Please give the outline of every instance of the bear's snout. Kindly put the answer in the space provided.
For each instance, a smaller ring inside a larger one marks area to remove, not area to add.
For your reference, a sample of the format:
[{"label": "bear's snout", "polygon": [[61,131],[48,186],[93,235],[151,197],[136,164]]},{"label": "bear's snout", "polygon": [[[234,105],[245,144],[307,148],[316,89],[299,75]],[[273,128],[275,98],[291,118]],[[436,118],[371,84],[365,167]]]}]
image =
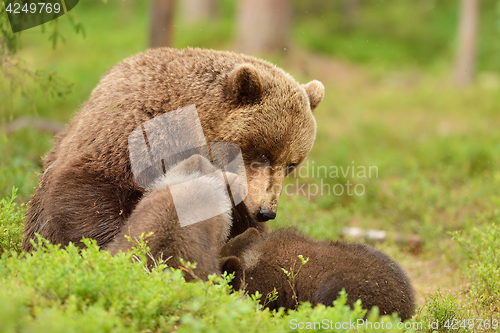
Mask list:
[{"label": "bear's snout", "polygon": [[257,218],[259,222],[265,222],[272,219],[275,219],[276,215],[276,212],[273,211],[268,209],[262,209],[262,207],[259,211],[258,215],[257,213]]}]

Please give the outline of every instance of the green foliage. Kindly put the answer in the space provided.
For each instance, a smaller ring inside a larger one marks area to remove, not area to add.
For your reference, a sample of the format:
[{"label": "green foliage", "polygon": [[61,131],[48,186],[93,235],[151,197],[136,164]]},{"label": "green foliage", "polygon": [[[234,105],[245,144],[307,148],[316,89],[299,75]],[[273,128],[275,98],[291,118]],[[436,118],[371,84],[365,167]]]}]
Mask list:
[{"label": "green foliage", "polygon": [[[146,31],[148,2],[128,2],[122,7],[110,4],[104,5],[102,1],[92,2],[81,2],[69,13],[40,27],[34,27],[27,32],[15,33],[22,36],[22,47],[17,48],[17,52],[0,61],[2,65],[0,72],[0,132],[3,123],[21,116],[36,115],[67,122],[72,112],[79,108],[81,103],[88,98],[90,92],[97,83],[101,75],[107,71],[112,65],[130,55],[144,50],[147,46],[145,37]],[[6,24],[10,33],[10,27],[5,15],[1,22]],[[57,48],[53,49],[51,44],[57,41]],[[74,52],[83,48],[86,52]],[[117,37],[116,31],[120,31],[120,38]],[[107,54],[106,58],[101,56]]]},{"label": "green foliage", "polygon": [[295,307],[298,307],[299,303],[298,302],[298,298],[296,294],[296,290],[295,289],[296,285],[295,281],[301,269],[309,260],[309,258],[305,259],[304,259],[302,255],[298,255],[298,257],[301,261],[301,264],[297,270],[295,271],[296,267],[295,266],[295,261],[293,266],[291,267],[289,272],[286,268],[281,268],[283,272],[284,272],[288,279],[288,283],[292,291],[292,298],[295,302],[296,303]]},{"label": "green foliage", "polygon": [[[67,96],[73,91],[73,84],[69,82],[59,75],[54,71],[35,69],[17,54],[22,45],[21,40],[21,32],[13,33],[10,25],[8,16],[5,7],[5,2],[0,3],[0,65],[1,69],[0,74],[0,121],[5,122],[7,111],[13,109],[16,99],[21,96],[25,100],[30,102],[30,107],[36,111],[35,96],[40,93],[44,98],[52,97],[51,98]],[[58,43],[66,40],[60,28],[60,20],[67,19],[72,29],[77,34],[85,35],[85,31],[82,24],[71,11],[62,17],[55,19],[39,26],[43,34],[48,30],[48,38],[54,50]],[[14,15],[13,20],[18,19]]]},{"label": "green foliage", "polygon": [[18,40],[19,34],[14,34],[11,29],[6,10],[4,0],[0,4],[0,54],[9,53],[16,53],[18,46]]},{"label": "green foliage", "polygon": [[301,264],[297,270],[298,271],[295,271],[295,267],[291,267],[289,271],[284,268],[282,268],[282,270],[291,281],[292,284],[295,284],[295,280],[299,273],[301,269],[309,260],[309,258],[304,259],[302,255],[300,255],[298,256],[301,261]]},{"label": "green foliage", "polygon": [[[445,61],[451,64],[455,56],[458,24],[458,16],[460,1],[449,0],[441,1],[432,0],[424,1],[401,0],[396,2],[387,0],[343,1],[294,1],[295,13],[294,37],[302,45],[317,51],[343,58],[350,61],[366,63],[376,67],[393,68],[404,66],[432,67]],[[479,22],[478,63],[479,70],[496,71],[500,70],[500,29],[492,28],[498,26],[499,15],[496,9],[499,4],[496,0],[481,1],[481,9]]]},{"label": "green foliage", "polygon": [[[464,231],[452,232],[454,240],[460,244],[463,255],[459,256],[464,259],[461,265],[468,281],[468,286],[464,295],[458,292],[454,295],[449,292],[443,294],[440,290],[434,295],[429,297],[421,311],[423,315],[422,321],[429,323],[438,323],[439,331],[446,332],[462,332],[471,331],[473,327],[490,330],[489,328],[497,329],[499,320],[497,307],[500,301],[500,266],[498,262],[500,255],[499,237],[500,237],[499,213],[496,208],[493,212],[481,213],[474,217],[475,226]],[[477,318],[485,321],[481,323]]]},{"label": "green foliage", "polygon": [[490,222],[474,228],[467,232],[455,232],[454,237],[466,252],[465,270],[467,277],[471,284],[468,296],[471,304],[478,313],[481,313],[487,309],[496,307],[500,302],[500,263],[498,259],[500,256],[500,248],[499,244],[500,234],[500,213],[497,208],[493,213],[486,213],[478,218],[478,220],[485,220]]},{"label": "green foliage", "polygon": [[16,202],[27,202],[30,198],[38,181],[37,173],[41,171],[41,156],[47,152],[53,144],[50,135],[30,129],[20,130],[7,137],[3,136],[2,130],[0,124],[0,198],[10,196],[13,185],[18,189]]},{"label": "green foliage", "polygon": [[[365,312],[358,303],[352,311],[345,304],[347,295],[343,295],[329,308],[319,306],[313,309],[309,304],[302,304],[297,311],[286,314],[283,310],[274,313],[257,310],[257,303],[239,293],[231,293],[228,284],[229,279],[213,276],[206,282],[185,283],[182,271],[159,266],[151,271],[144,270],[145,256],[141,251],[122,253],[113,257],[106,251],[101,251],[93,241],[85,240],[87,248],[79,249],[71,244],[64,250],[39,238],[38,249],[31,255],[3,255],[0,261],[0,303],[10,305],[0,307],[0,317],[3,329],[26,331],[75,332],[149,332],[153,331],[208,332],[229,330],[255,332],[266,330],[278,332],[289,331],[291,319],[306,322],[328,320],[343,322],[356,321],[362,318]],[[376,313],[368,317],[372,323],[382,320],[396,326],[396,317],[379,317]],[[372,331],[362,328],[358,331]]]},{"label": "green foliage", "polygon": [[[456,322],[461,322],[471,317],[466,315],[466,311],[460,303],[456,295],[451,295],[447,292],[444,296],[439,289],[435,294],[430,296],[426,301],[424,308],[426,311],[424,315],[423,321],[428,328],[431,323],[435,323],[434,329],[439,329],[439,332],[465,332],[468,330],[462,329],[458,324],[456,329],[450,328],[450,325]],[[432,333],[432,328],[428,330]]]},{"label": "green foliage", "polygon": [[266,305],[272,302],[277,300],[279,295],[278,294],[278,290],[275,288],[273,288],[273,291],[272,291],[267,294],[266,295],[263,305],[263,307],[266,307]]},{"label": "green foliage", "polygon": [[21,244],[23,236],[24,216],[24,209],[18,207],[14,200],[16,197],[17,189],[13,188],[12,193],[10,198],[4,198],[0,199],[0,255],[5,252],[21,252]]},{"label": "green foliage", "polygon": [[[266,294],[262,303],[262,304],[258,303],[256,309],[256,310],[260,310],[264,308],[269,304],[272,302],[277,300],[279,296],[278,290],[275,286],[272,291]],[[251,300],[255,301],[259,301],[262,297],[263,295],[258,291],[257,290],[254,294],[250,295],[249,296]]]},{"label": "green foliage", "polygon": [[3,100],[0,104],[0,109],[2,116],[1,121],[7,121],[6,115],[12,116],[12,112],[6,112],[14,107],[17,97],[22,97],[25,103],[28,102],[29,107],[36,111],[35,96],[39,94],[46,98],[51,98],[62,97],[68,95],[72,92],[72,84],[53,71],[41,70],[32,69],[25,61],[17,56],[3,54],[0,59],[0,63],[2,71],[0,74],[2,78],[0,82],[0,96]]}]

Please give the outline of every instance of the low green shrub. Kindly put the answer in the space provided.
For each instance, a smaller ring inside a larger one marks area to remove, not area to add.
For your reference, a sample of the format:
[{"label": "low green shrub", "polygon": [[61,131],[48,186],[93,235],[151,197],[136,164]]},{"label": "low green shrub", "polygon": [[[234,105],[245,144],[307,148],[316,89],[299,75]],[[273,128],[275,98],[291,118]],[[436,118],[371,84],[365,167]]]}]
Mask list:
[{"label": "low green shrub", "polygon": [[316,331],[324,330],[326,326],[335,328],[337,322],[338,331],[381,332],[380,327],[386,327],[385,331],[399,332],[397,317],[379,316],[375,309],[368,317],[368,324],[357,325],[366,313],[358,303],[353,310],[346,306],[346,294],[335,301],[334,307],[317,306],[313,308],[307,303],[301,304],[297,310],[287,313],[283,310],[272,312],[261,308],[260,304],[239,292],[232,293],[228,284],[231,278],[213,276],[206,282],[197,281],[186,283],[181,270],[168,268],[162,263],[150,271],[145,268],[145,251],[137,250],[133,253],[122,253],[113,257],[109,252],[100,250],[94,241],[86,240],[87,249],[79,249],[71,244],[65,250],[40,238],[38,250],[31,254],[3,254],[0,260],[0,319],[3,331],[92,332],[162,332],[166,331],[195,332],[243,331],[248,332],[266,331],[281,332],[298,330],[309,325]]},{"label": "low green shrub", "polygon": [[24,206],[20,207],[14,202],[17,193],[17,189],[13,188],[12,193],[10,198],[4,198],[0,199],[0,253],[13,251],[17,252],[21,251],[22,234],[24,222]]},{"label": "low green shrub", "polygon": [[479,217],[478,220],[488,219],[490,223],[473,228],[467,233],[456,232],[454,236],[466,253],[465,272],[470,283],[470,289],[468,295],[471,304],[475,309],[479,313],[493,309],[500,303],[500,263],[498,259],[500,258],[500,248],[499,244],[500,234],[500,212],[496,209],[493,213],[489,213]]},{"label": "low green shrub", "polygon": [[430,296],[426,301],[425,306],[420,310],[425,311],[423,319],[429,332],[436,330],[440,332],[465,332],[466,320],[471,317],[466,315],[467,312],[460,303],[457,297],[447,292],[444,295],[439,289],[435,294]]}]

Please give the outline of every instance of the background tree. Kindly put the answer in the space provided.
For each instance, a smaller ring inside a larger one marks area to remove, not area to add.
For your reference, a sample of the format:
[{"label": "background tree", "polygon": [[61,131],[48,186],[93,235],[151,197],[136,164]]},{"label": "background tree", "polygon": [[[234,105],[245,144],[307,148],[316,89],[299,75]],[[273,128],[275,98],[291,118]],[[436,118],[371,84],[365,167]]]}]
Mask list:
[{"label": "background tree", "polygon": [[355,25],[356,17],[356,12],[358,9],[358,4],[359,6],[358,0],[344,0],[343,7],[343,18],[344,16],[343,24],[343,28],[348,31],[352,29]]},{"label": "background tree", "polygon": [[474,75],[477,49],[477,28],[479,17],[479,0],[461,0],[458,33],[458,44],[459,42],[457,57],[457,61],[455,71],[455,80],[457,85],[461,86],[465,86],[471,83]]},{"label": "background tree", "polygon": [[187,23],[191,24],[202,21],[206,22],[215,20],[217,17],[217,4],[215,0],[182,0],[180,4],[181,9],[182,19]]},{"label": "background tree", "polygon": [[240,0],[238,5],[237,14],[237,44],[241,51],[253,53],[282,50],[289,45],[290,38],[291,12],[291,5],[289,0]]},{"label": "background tree", "polygon": [[150,40],[150,47],[155,48],[153,47],[172,46],[173,23],[175,4],[175,0],[153,0],[151,8]]}]

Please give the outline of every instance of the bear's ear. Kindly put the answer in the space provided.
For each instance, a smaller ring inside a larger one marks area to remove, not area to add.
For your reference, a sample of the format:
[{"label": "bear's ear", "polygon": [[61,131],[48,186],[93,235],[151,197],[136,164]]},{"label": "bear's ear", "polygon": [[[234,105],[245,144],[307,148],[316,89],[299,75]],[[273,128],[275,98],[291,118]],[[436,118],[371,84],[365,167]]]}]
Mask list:
[{"label": "bear's ear", "polygon": [[221,270],[222,272],[233,273],[238,271],[242,269],[242,263],[240,259],[234,256],[229,256],[231,257],[225,257],[220,259],[219,263],[220,263]]},{"label": "bear's ear", "polygon": [[311,110],[314,110],[319,104],[322,100],[324,96],[324,87],[322,83],[316,80],[314,80],[302,86],[305,90],[309,98]]},{"label": "bear's ear", "polygon": [[221,272],[234,273],[234,279],[229,283],[233,288],[233,290],[237,290],[244,289],[245,284],[244,279],[245,273],[244,275],[243,266],[241,260],[236,257],[233,256],[229,257],[223,258],[219,260]]},{"label": "bear's ear", "polygon": [[261,236],[259,232],[256,228],[249,228],[243,233],[228,241],[222,248],[219,253],[221,257],[227,257],[234,256],[238,257],[254,243],[261,239]]},{"label": "bear's ear", "polygon": [[243,64],[238,66],[229,74],[228,81],[228,90],[232,98],[239,104],[246,104],[258,102],[261,99],[263,91],[261,80],[257,71],[251,64]]}]

